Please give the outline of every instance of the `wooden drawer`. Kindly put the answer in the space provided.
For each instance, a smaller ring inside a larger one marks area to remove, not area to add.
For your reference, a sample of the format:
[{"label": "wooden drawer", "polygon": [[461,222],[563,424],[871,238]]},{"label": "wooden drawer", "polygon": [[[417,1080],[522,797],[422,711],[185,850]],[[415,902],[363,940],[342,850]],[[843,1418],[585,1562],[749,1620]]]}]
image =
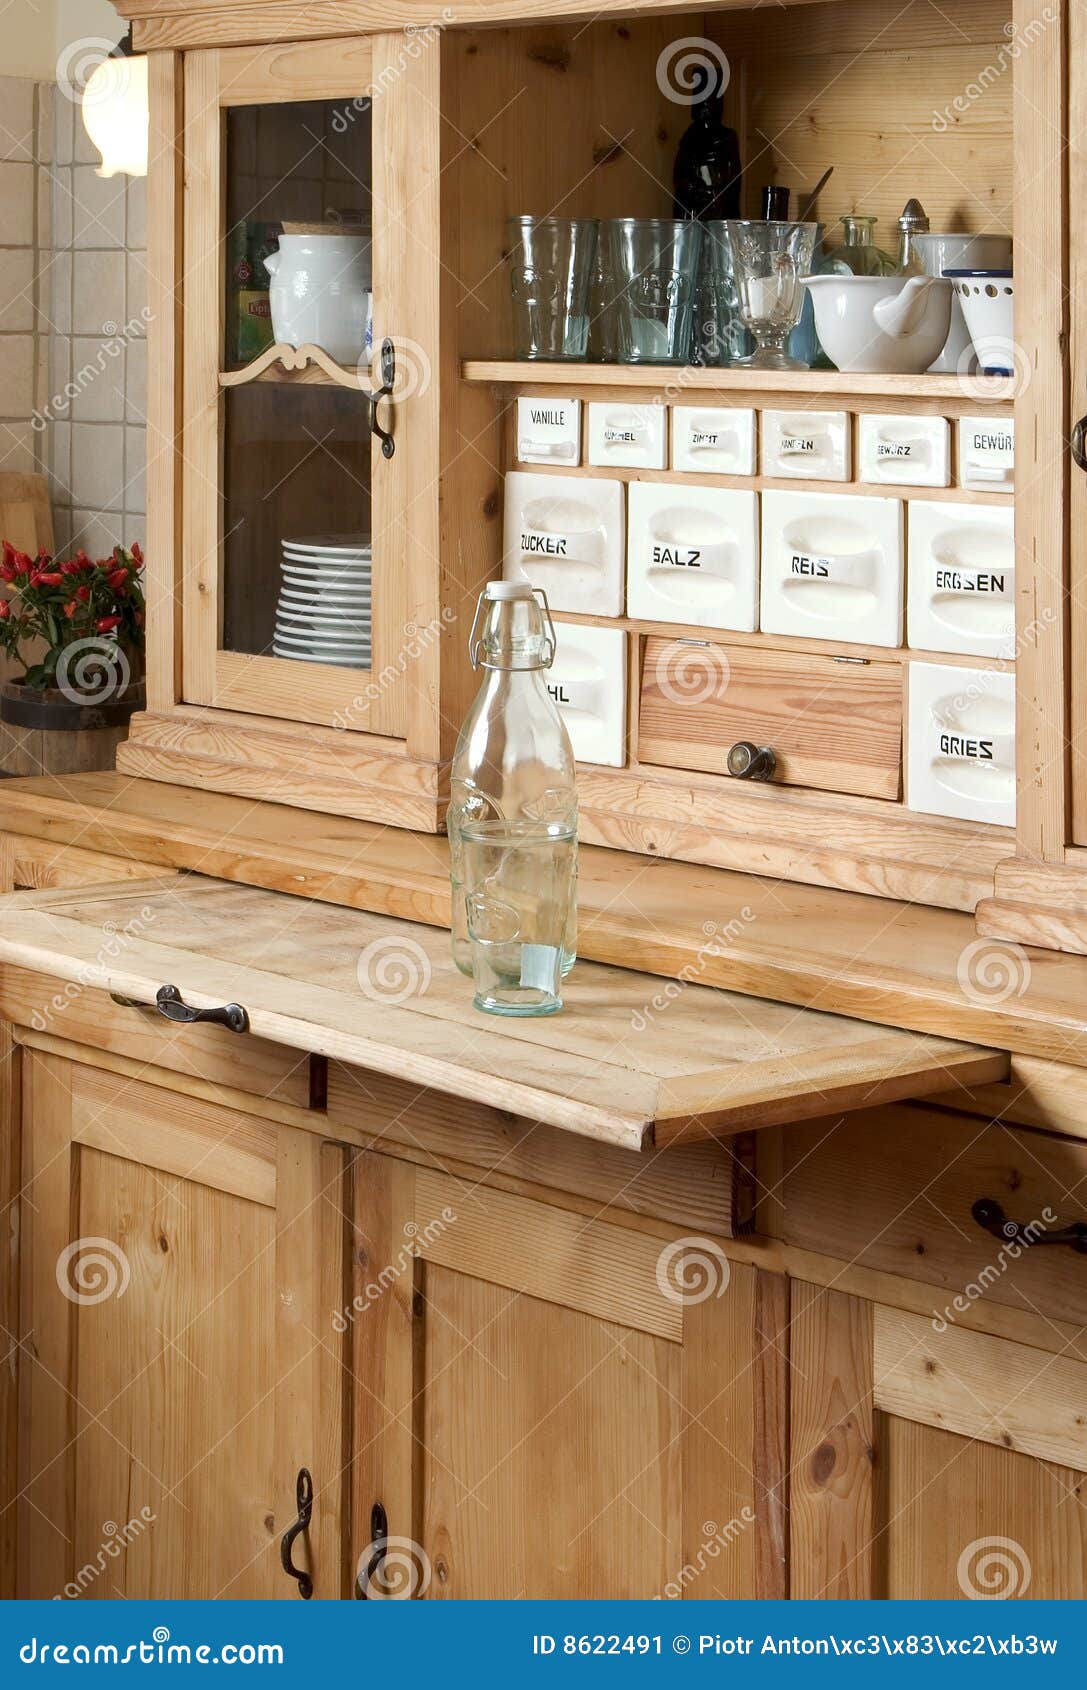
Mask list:
[{"label": "wooden drawer", "polygon": [[477,1170],[515,1188],[529,1185],[588,1199],[595,1207],[608,1206],[731,1238],[749,1231],[754,1219],[756,1133],[736,1134],[727,1145],[709,1142],[662,1150],[651,1156],[586,1139],[514,1114],[420,1088],[368,1070],[331,1061],[328,1070],[327,1113],[330,1133],[359,1134],[382,1150],[444,1172]]},{"label": "wooden drawer", "polygon": [[845,662],[826,656],[649,637],[646,641],[640,693],[638,761],[726,775],[729,748],[739,740],[773,748],[777,765],[774,780],[780,783],[888,799],[901,795],[902,686],[900,665],[881,661]]},{"label": "wooden drawer", "polygon": [[957,1296],[972,1304],[982,1297],[1042,1316],[1082,1324],[1087,1303],[1087,1257],[1067,1246],[1034,1244],[1030,1249],[993,1236],[972,1217],[973,1205],[981,1198],[996,1200],[1009,1220],[1051,1232],[1087,1218],[1087,1145],[1052,1134],[979,1121],[960,1112],[913,1104],[858,1112],[837,1122],[803,1123],[783,1135],[782,1232],[787,1243],[938,1287],[933,1313],[954,1325]]},{"label": "wooden drawer", "polygon": [[310,1058],[305,1054],[254,1035],[239,1036],[222,1027],[204,1024],[178,1026],[168,1023],[153,1008],[120,1004],[106,992],[5,963],[0,969],[0,1021],[141,1061],[157,1068],[305,1108],[310,1104]]}]

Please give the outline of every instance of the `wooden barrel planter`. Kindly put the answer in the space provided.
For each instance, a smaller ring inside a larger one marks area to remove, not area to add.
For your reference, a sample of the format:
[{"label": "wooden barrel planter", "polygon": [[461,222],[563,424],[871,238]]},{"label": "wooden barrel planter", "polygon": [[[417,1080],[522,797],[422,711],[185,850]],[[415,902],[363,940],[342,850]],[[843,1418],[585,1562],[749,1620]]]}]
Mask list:
[{"label": "wooden barrel planter", "polygon": [[122,693],[111,696],[106,688],[99,702],[90,694],[84,700],[58,689],[34,689],[21,680],[9,680],[0,684],[0,765],[5,775],[66,774],[114,768],[116,747],[127,737],[130,715],[146,706],[144,681],[131,680]]}]

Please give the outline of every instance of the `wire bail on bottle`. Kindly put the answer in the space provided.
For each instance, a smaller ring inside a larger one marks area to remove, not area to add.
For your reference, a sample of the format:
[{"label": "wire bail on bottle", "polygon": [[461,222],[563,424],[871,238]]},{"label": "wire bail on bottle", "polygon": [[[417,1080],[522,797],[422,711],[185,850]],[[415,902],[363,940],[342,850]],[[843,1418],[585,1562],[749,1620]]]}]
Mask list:
[{"label": "wire bail on bottle", "polygon": [[[480,624],[485,605],[502,602],[503,598],[525,598],[524,590],[490,596],[490,586],[479,595],[469,639],[469,655],[473,671],[491,666],[481,661],[482,637],[480,633]],[[550,668],[553,664],[557,648],[557,637],[545,589],[530,588],[532,597],[538,602],[544,614],[547,636],[542,667]],[[505,585],[500,583],[492,583],[491,587]]]}]

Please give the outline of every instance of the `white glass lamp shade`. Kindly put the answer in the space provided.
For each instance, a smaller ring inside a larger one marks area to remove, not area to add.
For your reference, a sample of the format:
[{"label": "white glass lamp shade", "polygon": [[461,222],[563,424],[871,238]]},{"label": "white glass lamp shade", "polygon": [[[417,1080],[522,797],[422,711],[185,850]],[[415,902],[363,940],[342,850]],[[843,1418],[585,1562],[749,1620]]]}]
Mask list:
[{"label": "white glass lamp shade", "polygon": [[121,173],[142,177],[147,176],[149,115],[147,60],[145,56],[108,56],[98,65],[86,82],[82,100],[82,116],[86,132],[103,159],[97,174],[109,178]]}]

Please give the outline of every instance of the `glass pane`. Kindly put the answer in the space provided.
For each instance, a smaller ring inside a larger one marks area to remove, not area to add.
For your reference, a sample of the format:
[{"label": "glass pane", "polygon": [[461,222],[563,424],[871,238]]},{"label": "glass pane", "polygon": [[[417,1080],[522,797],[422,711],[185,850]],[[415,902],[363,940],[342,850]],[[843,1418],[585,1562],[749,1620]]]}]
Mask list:
[{"label": "glass pane", "polygon": [[[251,382],[224,389],[221,646],[224,650],[365,669],[371,668],[372,592],[369,408],[362,391],[339,385],[315,362],[292,374],[278,360]],[[318,346],[353,376],[369,362],[368,329],[372,314],[371,242],[371,117],[369,104],[341,100],[230,108],[226,120],[226,365],[241,370],[275,343]]]}]

